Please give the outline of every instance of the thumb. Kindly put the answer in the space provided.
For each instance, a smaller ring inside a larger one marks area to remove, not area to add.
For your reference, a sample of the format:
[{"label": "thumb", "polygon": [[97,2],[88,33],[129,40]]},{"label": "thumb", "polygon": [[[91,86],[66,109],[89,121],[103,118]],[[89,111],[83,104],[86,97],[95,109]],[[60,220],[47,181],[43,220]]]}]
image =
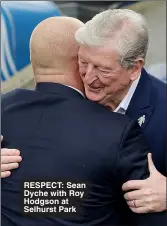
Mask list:
[{"label": "thumb", "polygon": [[1,134],[1,143],[3,140],[3,136]]},{"label": "thumb", "polygon": [[157,171],[154,165],[152,158],[152,154],[150,153],[148,153],[148,163],[150,174],[152,174]]}]

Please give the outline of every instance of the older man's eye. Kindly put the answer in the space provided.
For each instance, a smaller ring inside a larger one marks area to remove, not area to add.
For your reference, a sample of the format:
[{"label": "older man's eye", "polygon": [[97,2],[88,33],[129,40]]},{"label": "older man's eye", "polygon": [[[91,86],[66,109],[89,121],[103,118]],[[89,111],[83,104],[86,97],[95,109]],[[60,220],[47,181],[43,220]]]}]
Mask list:
[{"label": "older man's eye", "polygon": [[104,73],[108,73],[108,71],[107,71],[99,70]]},{"label": "older man's eye", "polygon": [[107,71],[99,69],[100,72],[107,74],[110,72],[108,71]]},{"label": "older man's eye", "polygon": [[79,63],[85,65],[87,64],[87,62],[82,60],[79,60]]},{"label": "older man's eye", "polygon": [[81,63],[85,65],[87,65],[87,62],[82,61]]}]

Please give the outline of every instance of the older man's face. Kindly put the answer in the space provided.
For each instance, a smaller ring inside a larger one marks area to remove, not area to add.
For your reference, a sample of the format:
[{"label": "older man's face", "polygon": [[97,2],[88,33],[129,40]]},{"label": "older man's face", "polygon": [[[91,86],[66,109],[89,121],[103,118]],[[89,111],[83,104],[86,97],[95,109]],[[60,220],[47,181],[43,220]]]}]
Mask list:
[{"label": "older man's face", "polygon": [[127,87],[129,87],[133,79],[133,75],[132,70],[127,70],[120,65],[119,61],[119,57],[117,53],[111,50],[108,46],[104,47],[89,47],[81,45],[78,55],[79,57],[79,65],[80,75],[84,84],[85,90],[86,95],[88,99],[99,102],[107,106],[109,102],[114,100],[114,98],[120,97]]}]

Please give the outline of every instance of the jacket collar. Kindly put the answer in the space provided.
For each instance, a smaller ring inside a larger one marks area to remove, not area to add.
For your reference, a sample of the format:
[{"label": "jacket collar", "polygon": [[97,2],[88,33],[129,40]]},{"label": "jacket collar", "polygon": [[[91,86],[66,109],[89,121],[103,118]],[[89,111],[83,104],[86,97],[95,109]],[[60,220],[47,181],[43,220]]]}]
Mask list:
[{"label": "jacket collar", "polygon": [[136,89],[133,96],[131,100],[128,108],[127,111],[131,111],[134,110],[134,104],[136,110],[143,109],[149,107],[151,102],[151,81],[149,77],[149,76],[145,70],[146,69],[142,69],[142,71],[140,79]]},{"label": "jacket collar", "polygon": [[35,89],[42,92],[55,94],[59,94],[66,95],[68,97],[74,97],[79,98],[77,97],[84,98],[81,94],[81,93],[71,87],[56,83],[46,82],[42,82],[37,84]]}]

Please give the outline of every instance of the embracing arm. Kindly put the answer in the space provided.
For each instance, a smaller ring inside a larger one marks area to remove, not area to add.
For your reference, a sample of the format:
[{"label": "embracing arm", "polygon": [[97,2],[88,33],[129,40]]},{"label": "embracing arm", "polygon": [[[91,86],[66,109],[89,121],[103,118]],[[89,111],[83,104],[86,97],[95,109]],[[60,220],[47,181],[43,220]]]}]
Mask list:
[{"label": "embracing arm", "polygon": [[126,200],[129,207],[133,212],[138,213],[161,212],[166,210],[167,208],[166,201],[167,197],[166,192],[166,185],[167,185],[166,181],[166,177],[159,173],[155,167],[152,158],[151,153],[149,153],[148,156],[149,170],[150,174],[149,178],[148,178],[144,180],[131,180],[123,184],[122,189],[125,193],[124,197]]},{"label": "embracing arm", "polygon": [[[120,179],[120,183],[122,184],[130,180],[144,180],[148,178],[149,176],[149,172],[147,156],[148,152],[150,151],[148,147],[145,139],[140,127],[139,126],[136,121],[131,121],[124,132],[120,148],[120,151],[117,158],[117,172],[118,176]],[[165,225],[166,217],[166,213],[164,212],[160,212],[162,213],[142,214],[134,214],[133,212],[132,216],[136,216],[132,219],[135,219],[135,224],[140,225],[150,225],[154,226],[159,225]],[[133,200],[134,205],[136,205],[135,200]]]},{"label": "embracing arm", "polygon": [[[22,160],[21,156],[20,155],[20,151],[16,149],[11,149],[1,148],[1,178],[5,178],[10,176],[11,174],[11,170],[15,169],[19,167],[19,162],[23,161]],[[1,143],[3,140],[3,136],[1,136]]]}]

